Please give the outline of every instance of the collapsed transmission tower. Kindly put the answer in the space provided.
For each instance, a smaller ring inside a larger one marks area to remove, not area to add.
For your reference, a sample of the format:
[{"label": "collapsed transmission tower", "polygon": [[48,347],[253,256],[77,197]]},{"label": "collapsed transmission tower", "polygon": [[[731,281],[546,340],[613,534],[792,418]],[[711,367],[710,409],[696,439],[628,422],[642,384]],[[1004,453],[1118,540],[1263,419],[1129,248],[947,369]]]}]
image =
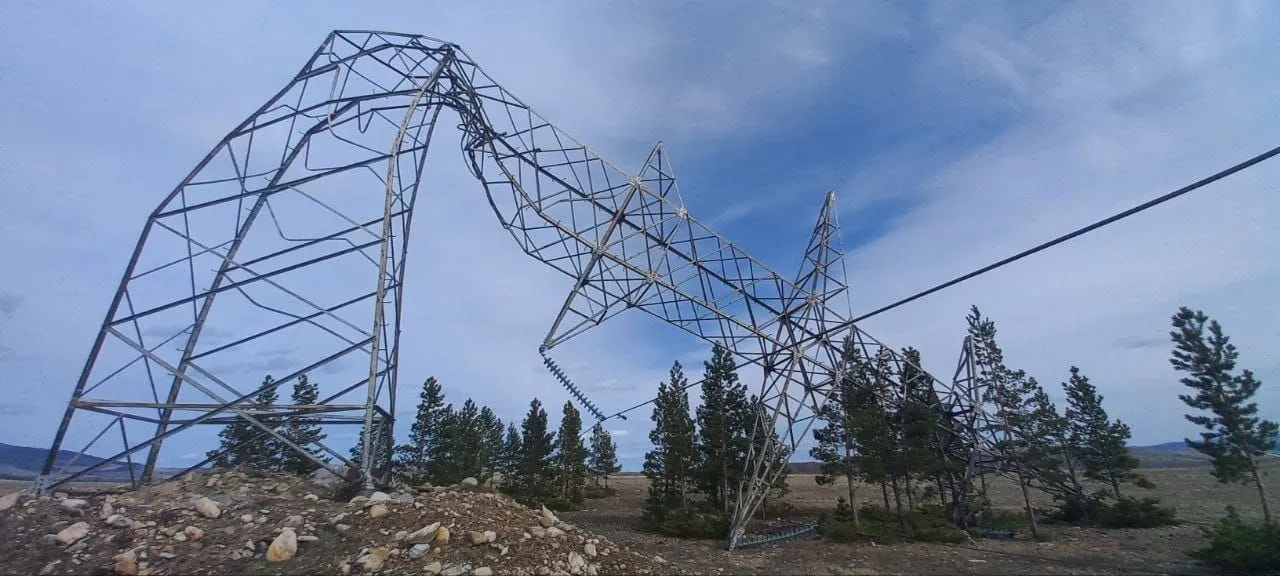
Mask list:
[{"label": "collapsed transmission tower", "polygon": [[[786,279],[690,216],[681,203],[669,160],[660,144],[632,177],[547,121],[485,74],[459,46],[424,36],[370,31],[334,31],[284,88],[225,137],[148,217],[57,431],[36,488],[45,490],[123,462],[133,475],[135,455],[147,451],[136,482],[152,481],[163,441],[202,425],[242,420],[298,450],[310,448],[347,465],[355,462],[325,445],[297,447],[280,432],[284,421],[365,425],[359,465],[366,483],[374,482],[373,429],[390,435],[394,422],[406,257],[412,218],[427,155],[442,111],[456,116],[464,155],[498,219],[524,252],[574,279],[572,288],[539,349],[559,380],[594,414],[597,410],[545,354],[556,346],[627,309],[640,309],[711,343],[719,343],[764,372],[761,416],[757,421],[745,480],[738,490],[728,547],[751,545],[745,528],[790,454],[802,442],[841,371],[842,342],[851,342],[889,378],[903,373],[905,359],[850,323],[834,299],[844,293],[841,254],[833,248],[835,196],[827,195],[797,275]],[[74,415],[97,417],[104,426],[87,448],[118,426],[122,450],[89,466],[55,465]],[[316,371],[339,383],[316,405],[255,405],[254,397]],[[979,409],[970,399],[930,376],[938,402],[957,413]],[[948,456],[971,461],[980,443],[971,428],[951,426],[945,432],[968,448]],[[256,376],[267,368],[284,374],[260,384]],[[126,424],[149,432],[130,440]]]}]

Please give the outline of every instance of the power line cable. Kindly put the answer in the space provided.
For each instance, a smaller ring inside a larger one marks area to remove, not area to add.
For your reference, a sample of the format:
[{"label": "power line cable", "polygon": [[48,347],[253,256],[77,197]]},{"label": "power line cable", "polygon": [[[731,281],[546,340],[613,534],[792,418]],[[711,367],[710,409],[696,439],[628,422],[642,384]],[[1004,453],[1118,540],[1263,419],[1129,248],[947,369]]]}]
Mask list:
[{"label": "power line cable", "polygon": [[1009,264],[1102,227],[1116,222],[1228,177],[1274,157],[1280,154],[1280,146],[1252,158],[1159,197],[1036,246],[999,261],[950,280],[857,317],[837,327],[836,331],[842,329],[973,278]]},{"label": "power line cable", "polygon": [[[1272,158],[1280,154],[1279,146],[1233,166],[1161,196],[1021,252],[989,265],[912,295],[852,319],[837,327],[836,331],[891,310],[1042,251],[1102,227],[1116,222],[1238,173]],[[625,414],[655,402],[654,398],[606,417],[597,422],[602,422]],[[687,384],[683,389],[687,390],[701,383],[701,380]]]}]

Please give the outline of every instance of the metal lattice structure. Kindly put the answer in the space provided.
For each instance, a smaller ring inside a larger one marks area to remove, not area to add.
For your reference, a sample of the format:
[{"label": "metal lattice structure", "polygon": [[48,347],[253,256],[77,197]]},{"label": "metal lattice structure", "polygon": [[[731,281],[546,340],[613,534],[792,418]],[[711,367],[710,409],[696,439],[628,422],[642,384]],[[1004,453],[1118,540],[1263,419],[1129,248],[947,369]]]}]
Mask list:
[{"label": "metal lattice structure", "polygon": [[[602,415],[545,355],[556,346],[625,310],[637,308],[708,342],[727,346],[742,362],[762,368],[764,413],[755,434],[777,431],[782,441],[753,443],[748,479],[739,490],[728,547],[746,544],[746,526],[780,469],[775,463],[802,443],[840,371],[841,345],[846,339],[880,362],[884,377],[903,373],[904,358],[852,324],[837,299],[846,294],[841,254],[832,246],[837,229],[833,193],[824,202],[798,274],[786,279],[687,214],[667,154],[659,144],[633,177],[556,127],[485,74],[460,46],[424,36],[365,31],[334,31],[287,85],[221,141],[149,216],[56,434],[39,486],[46,489],[147,450],[140,481],[151,481],[163,441],[194,426],[242,419],[283,440],[270,423],[289,419],[393,428],[406,256],[419,183],[441,114],[455,116],[469,170],[481,182],[495,215],[523,251],[573,279],[573,286],[540,349],[556,376],[593,414]],[[99,463],[66,475],[55,470],[55,457],[74,415],[105,414],[106,429],[132,422],[155,427],[144,439],[123,438],[123,449]],[[315,405],[256,406],[254,396],[318,371],[341,383]],[[973,392],[933,379],[936,397],[953,415],[980,412]],[[280,358],[271,367],[285,373],[264,385],[246,376],[245,358]],[[372,481],[371,442],[366,433],[361,461],[367,483]],[[972,426],[944,433],[979,443]],[[271,353],[285,346],[305,349],[305,358]],[[322,444],[318,448],[343,464],[352,460]],[[970,459],[973,449],[949,455]]]}]

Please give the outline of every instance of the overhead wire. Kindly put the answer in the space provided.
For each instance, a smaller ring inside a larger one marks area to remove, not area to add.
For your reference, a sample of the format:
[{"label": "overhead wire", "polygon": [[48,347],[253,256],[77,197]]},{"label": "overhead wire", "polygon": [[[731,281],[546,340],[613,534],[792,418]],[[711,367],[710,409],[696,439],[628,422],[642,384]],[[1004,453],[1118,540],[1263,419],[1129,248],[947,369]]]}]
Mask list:
[{"label": "overhead wire", "polygon": [[[1280,145],[1239,163],[1158,197],[1035,246],[991,264],[891,303],[854,318],[837,327],[839,330],[917,300],[1045,250],[1172,200],[1238,173],[1280,155]],[[597,422],[602,422],[625,414],[653,403],[656,397],[608,416]],[[685,391],[699,384],[702,379],[684,386]],[[847,284],[847,269],[845,275]],[[846,297],[848,292],[846,283]]]},{"label": "overhead wire", "polygon": [[1118,221],[1174,199],[1240,172],[1280,154],[1279,146],[1221,171],[1158,197],[1023,251],[991,264],[891,303],[852,319],[836,329],[843,328],[878,315],[1009,264]]}]

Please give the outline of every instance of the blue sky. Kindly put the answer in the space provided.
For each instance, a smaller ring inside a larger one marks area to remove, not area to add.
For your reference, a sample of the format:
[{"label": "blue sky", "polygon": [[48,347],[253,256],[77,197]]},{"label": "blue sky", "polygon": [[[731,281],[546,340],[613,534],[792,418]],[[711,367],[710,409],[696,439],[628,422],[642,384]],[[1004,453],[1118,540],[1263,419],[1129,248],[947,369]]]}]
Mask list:
[{"label": "blue sky", "polygon": [[[882,3],[762,2],[560,3],[520,7],[498,2],[306,3],[12,3],[0,9],[0,207],[0,268],[8,271],[0,289],[0,442],[47,445],[146,215],[213,144],[285,83],[332,28],[380,29],[427,34],[459,43],[504,86],[619,166],[636,171],[654,141],[665,141],[690,212],[780,272],[793,274],[825,190],[837,190],[854,311],[865,311],[1145,200],[1276,145],[1280,80],[1274,73],[1276,8],[1267,2],[1034,3]],[[928,368],[945,379],[953,368],[968,304],[976,304],[997,321],[1008,360],[1056,391],[1074,362],[1099,386],[1112,413],[1133,425],[1135,443],[1168,442],[1196,432],[1183,419],[1177,377],[1168,366],[1168,317],[1184,303],[1220,319],[1264,384],[1263,412],[1280,417],[1276,283],[1280,282],[1279,165],[1266,165],[1097,233],[867,322],[863,327],[889,344],[921,348]],[[404,383],[437,375],[454,403],[469,396],[516,420],[534,394],[556,410],[568,397],[543,369],[535,351],[571,285],[519,251],[499,226],[453,148],[445,147],[417,216],[403,346],[416,351],[400,368]],[[696,375],[707,350],[681,333],[639,313],[623,315],[554,351],[557,359],[602,409],[625,407],[650,397],[674,358]],[[646,448],[647,410],[613,426],[626,464],[634,466]],[[165,463],[177,465],[208,447],[213,429],[166,444]],[[418,389],[401,391],[406,418]],[[70,444],[87,441],[88,428],[76,426]],[[352,431],[333,431],[334,445],[345,446]]]}]

